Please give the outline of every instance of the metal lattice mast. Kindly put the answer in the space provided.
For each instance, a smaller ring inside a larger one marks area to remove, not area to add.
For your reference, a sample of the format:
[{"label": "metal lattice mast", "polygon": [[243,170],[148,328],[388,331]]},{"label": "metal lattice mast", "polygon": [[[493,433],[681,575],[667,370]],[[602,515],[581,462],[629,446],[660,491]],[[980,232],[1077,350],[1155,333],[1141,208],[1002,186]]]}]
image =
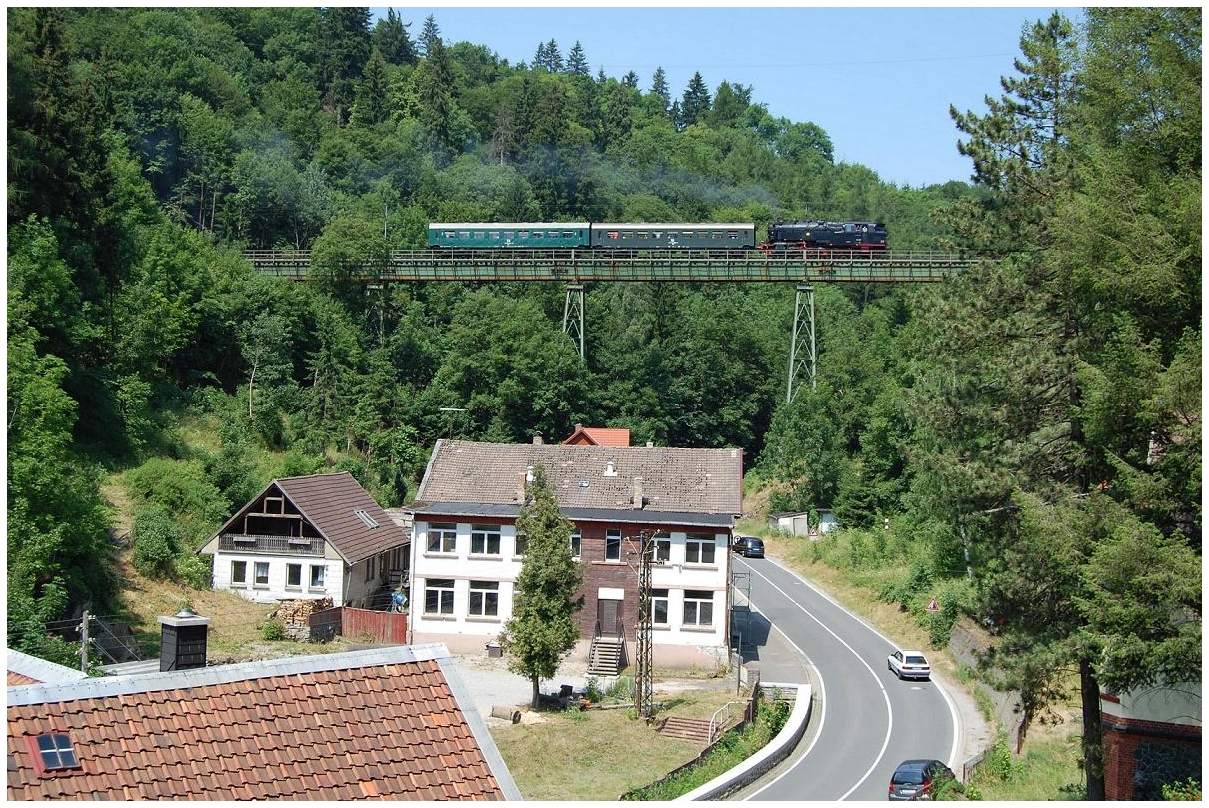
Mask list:
[{"label": "metal lattice mast", "polygon": [[563,330],[576,344],[581,359],[585,357],[584,334],[584,285],[572,283],[567,286],[564,308]]},{"label": "metal lattice mast", "polygon": [[[787,391],[787,402],[791,402],[797,389],[795,384],[800,369],[808,372],[812,390],[816,388],[816,351],[815,328],[814,297],[813,287],[809,285],[798,285],[795,300],[794,318]],[[806,317],[803,322],[803,307],[802,303],[803,293],[807,295]]]},{"label": "metal lattice mast", "polygon": [[653,624],[651,610],[652,581],[651,573],[654,545],[651,532],[644,531],[639,534],[640,548],[638,594],[638,614],[635,637],[636,650],[635,669],[635,708],[638,716],[650,720],[653,713]]}]

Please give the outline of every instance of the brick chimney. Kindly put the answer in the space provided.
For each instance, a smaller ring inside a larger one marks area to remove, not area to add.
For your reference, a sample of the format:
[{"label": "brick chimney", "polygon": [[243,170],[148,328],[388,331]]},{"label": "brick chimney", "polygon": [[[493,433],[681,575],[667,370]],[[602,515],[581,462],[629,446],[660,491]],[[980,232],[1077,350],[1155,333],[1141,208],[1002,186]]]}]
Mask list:
[{"label": "brick chimney", "polygon": [[543,445],[543,438],[541,433],[534,433],[532,443],[535,445]]},{"label": "brick chimney", "polygon": [[645,503],[643,493],[643,477],[634,477],[634,491],[632,503],[632,509],[643,509]]},{"label": "brick chimney", "polygon": [[517,480],[516,497],[517,503],[524,504],[526,500],[526,473],[521,472],[516,475]]},{"label": "brick chimney", "polygon": [[187,608],[183,608],[177,614],[170,617],[160,616],[158,620],[162,626],[161,635],[160,671],[167,671],[206,667],[208,626],[212,621],[208,618],[199,617]]}]

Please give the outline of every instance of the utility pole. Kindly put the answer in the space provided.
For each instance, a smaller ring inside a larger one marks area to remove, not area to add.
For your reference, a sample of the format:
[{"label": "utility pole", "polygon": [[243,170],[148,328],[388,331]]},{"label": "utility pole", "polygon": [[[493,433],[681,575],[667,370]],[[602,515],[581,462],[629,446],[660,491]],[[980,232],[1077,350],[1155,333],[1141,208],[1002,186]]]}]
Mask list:
[{"label": "utility pole", "polygon": [[653,626],[651,610],[652,578],[651,573],[654,545],[650,531],[642,531],[639,535],[640,556],[639,560],[638,611],[635,640],[636,646],[635,673],[635,708],[638,716],[650,722],[653,711]]},{"label": "utility pole", "polygon": [[88,650],[90,641],[88,632],[90,620],[90,616],[87,610],[84,610],[82,618],[82,622],[80,626],[81,637],[80,658],[80,668],[82,672],[88,673]]}]

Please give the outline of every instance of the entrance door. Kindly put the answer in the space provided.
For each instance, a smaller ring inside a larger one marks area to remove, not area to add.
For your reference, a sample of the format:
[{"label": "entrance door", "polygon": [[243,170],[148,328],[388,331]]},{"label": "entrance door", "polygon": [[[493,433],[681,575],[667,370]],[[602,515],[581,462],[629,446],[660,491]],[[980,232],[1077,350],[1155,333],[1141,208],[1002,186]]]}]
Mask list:
[{"label": "entrance door", "polygon": [[619,600],[601,599],[598,602],[598,619],[602,636],[615,637],[620,635],[619,627],[623,616],[623,601]]}]

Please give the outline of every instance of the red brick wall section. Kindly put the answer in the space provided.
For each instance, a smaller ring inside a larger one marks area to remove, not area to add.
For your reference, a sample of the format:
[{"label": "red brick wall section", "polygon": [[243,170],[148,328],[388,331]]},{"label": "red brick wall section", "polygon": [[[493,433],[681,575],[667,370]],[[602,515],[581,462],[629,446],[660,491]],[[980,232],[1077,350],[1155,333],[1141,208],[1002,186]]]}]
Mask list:
[{"label": "red brick wall section", "polygon": [[1201,754],[1200,727],[1104,715],[1103,738],[1105,757],[1105,795],[1107,800],[1127,800],[1137,799],[1161,799],[1161,785],[1182,780],[1189,776],[1200,778]]}]

